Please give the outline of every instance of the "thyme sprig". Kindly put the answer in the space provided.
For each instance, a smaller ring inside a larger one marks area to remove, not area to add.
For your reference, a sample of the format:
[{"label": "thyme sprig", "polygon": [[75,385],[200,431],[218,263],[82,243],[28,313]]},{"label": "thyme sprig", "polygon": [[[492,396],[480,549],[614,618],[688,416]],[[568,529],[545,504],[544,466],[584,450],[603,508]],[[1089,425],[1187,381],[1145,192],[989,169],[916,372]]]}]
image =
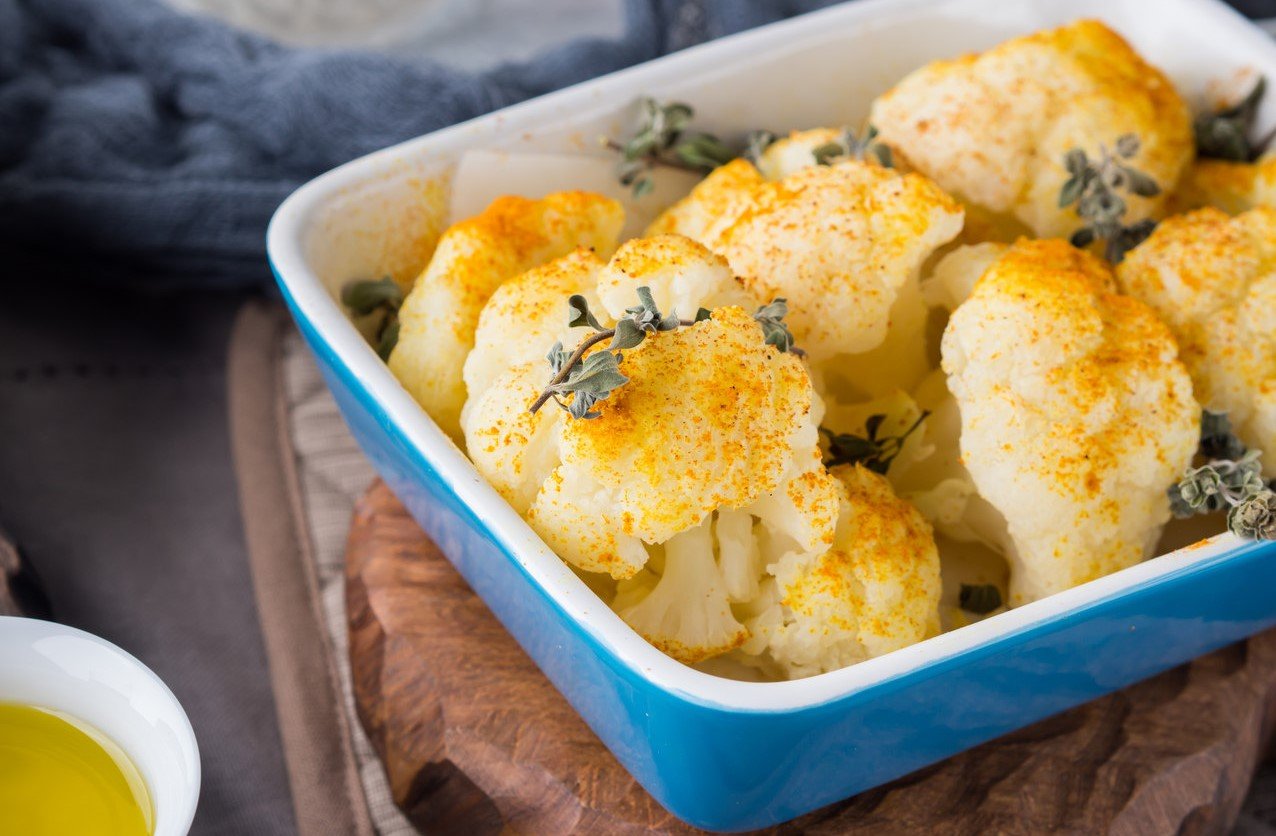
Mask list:
[{"label": "thyme sprig", "polygon": [[1276,494],[1264,481],[1261,475],[1261,450],[1246,450],[1243,443],[1232,434],[1226,413],[1203,412],[1199,453],[1210,459],[1200,466],[1187,468],[1179,482],[1168,490],[1173,515],[1180,518],[1228,510],[1228,528],[1239,537],[1276,540]]},{"label": "thyme sprig", "polygon": [[708,133],[687,131],[694,116],[694,108],[683,102],[662,103],[650,97],[640,99],[641,120],[638,129],[631,138],[623,143],[610,138],[603,138],[603,146],[620,153],[621,157],[617,164],[617,175],[621,184],[631,188],[635,197],[641,197],[653,191],[654,183],[651,173],[658,166],[670,167],[704,174],[743,155],[756,164],[761,154],[776,138],[775,134],[764,130],[752,131],[746,137],[742,147],[737,148]]},{"label": "thyme sprig", "polygon": [[917,430],[929,415],[929,411],[923,410],[913,424],[897,436],[878,436],[885,418],[885,414],[873,414],[866,420],[864,437],[849,433],[835,433],[824,427],[819,428],[828,443],[823,463],[829,468],[843,464],[859,464],[876,473],[885,475],[894,459],[898,456],[909,436]]},{"label": "thyme sprig", "polygon": [[1271,143],[1276,131],[1270,132],[1262,138],[1250,140],[1266,86],[1265,78],[1260,76],[1249,92],[1236,103],[1222,108],[1214,112],[1200,115],[1194,120],[1194,131],[1197,154],[1201,157],[1240,162],[1252,161],[1262,154]]},{"label": "thyme sprig", "polygon": [[1061,188],[1058,200],[1059,208],[1075,205],[1077,215],[1087,223],[1072,234],[1070,241],[1076,247],[1083,248],[1098,240],[1106,241],[1105,258],[1114,263],[1120,262],[1128,251],[1146,239],[1155,227],[1155,220],[1144,219],[1127,226],[1122,223],[1128,207],[1120,192],[1151,198],[1161,192],[1160,186],[1152,177],[1124,162],[1139,153],[1140,141],[1135,134],[1125,134],[1118,138],[1113,152],[1101,144],[1098,159],[1091,159],[1083,149],[1073,148],[1064,156],[1064,165],[1070,175]]},{"label": "thyme sprig", "polygon": [[400,329],[398,313],[404,299],[402,289],[389,275],[377,280],[354,280],[344,285],[341,292],[341,300],[356,316],[363,317],[379,313],[381,318],[377,321],[373,334],[374,347],[382,360],[387,360],[397,343]]},{"label": "thyme sprig", "polygon": [[[710,310],[699,308],[693,320],[680,319],[674,311],[664,316],[659,310],[648,286],[637,287],[639,305],[628,308],[613,328],[605,328],[591,310],[584,296],[577,294],[569,297],[569,327],[591,327],[594,332],[583,340],[574,351],[569,352],[557,341],[547,356],[553,375],[545,388],[528,409],[534,414],[550,399],[576,419],[593,419],[601,415],[592,408],[630,380],[619,370],[624,350],[636,347],[650,334],[688,327],[712,317]],[[765,343],[787,352],[802,354],[793,344],[793,338],[783,320],[787,310],[786,299],[779,298],[760,308],[753,316],[763,330]],[[589,353],[593,347],[609,339],[609,343],[604,350]],[[572,395],[571,403],[565,403],[561,398]]]},{"label": "thyme sprig", "polygon": [[843,127],[838,138],[815,148],[812,152],[817,165],[831,165],[840,159],[850,159],[862,161],[868,161],[869,156],[875,157],[882,167],[892,167],[893,161],[891,149],[888,145],[877,141],[878,130],[870,123],[859,138],[850,128]]}]

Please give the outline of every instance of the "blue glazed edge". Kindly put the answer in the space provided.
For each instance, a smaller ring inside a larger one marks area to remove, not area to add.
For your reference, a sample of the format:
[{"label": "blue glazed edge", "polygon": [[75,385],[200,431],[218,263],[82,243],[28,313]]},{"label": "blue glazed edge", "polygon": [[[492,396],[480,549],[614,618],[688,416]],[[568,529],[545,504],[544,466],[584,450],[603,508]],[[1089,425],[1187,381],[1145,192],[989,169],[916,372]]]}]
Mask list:
[{"label": "blue glazed edge", "polygon": [[[1260,594],[1276,585],[1276,543],[1249,544],[848,694],[792,710],[751,710],[709,703],[656,686],[579,627],[436,472],[425,455],[406,439],[369,391],[299,309],[276,270],[281,290],[353,432],[383,476],[499,619],[633,776],[667,808],[691,823],[714,830],[742,830],[775,824],[880,784],[1276,624],[1276,596]],[[1240,612],[1221,613],[1207,602],[1224,595]]]}]

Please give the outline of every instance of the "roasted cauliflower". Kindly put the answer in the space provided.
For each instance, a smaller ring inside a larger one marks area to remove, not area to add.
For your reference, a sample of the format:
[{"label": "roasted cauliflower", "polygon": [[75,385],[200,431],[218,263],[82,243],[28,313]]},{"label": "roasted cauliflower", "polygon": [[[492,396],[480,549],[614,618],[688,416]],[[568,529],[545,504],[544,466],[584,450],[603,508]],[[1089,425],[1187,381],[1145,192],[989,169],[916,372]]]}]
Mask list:
[{"label": "roasted cauliflower", "polygon": [[1182,358],[1192,376],[1196,398],[1206,409],[1227,413],[1237,435],[1247,446],[1264,451],[1265,475],[1276,478],[1276,434],[1272,427],[1271,404],[1276,392],[1276,208],[1257,208],[1231,218],[1217,209],[1208,208],[1167,219],[1117,267],[1121,290],[1149,304],[1174,331]]},{"label": "roasted cauliflower", "polygon": [[839,507],[833,546],[818,554],[787,553],[772,567],[763,595],[749,607],[755,613],[745,621],[750,634],[738,652],[766,669],[790,679],[833,670],[912,644],[939,632],[938,609],[941,590],[939,557],[929,525],[912,505],[896,496],[886,478],[858,465],[844,465],[834,469]]},{"label": "roasted cauliflower", "polygon": [[925,174],[960,199],[996,215],[1011,215],[1040,237],[1066,237],[1080,226],[1074,212],[1059,206],[1060,190],[1069,175],[1063,164],[1066,152],[1076,147],[1098,157],[1101,148],[1114,149],[1120,136],[1135,133],[1142,142],[1131,164],[1152,177],[1163,190],[1155,197],[1129,197],[1127,223],[1159,215],[1166,192],[1173,188],[1194,154],[1190,111],[1165,75],[1142,59],[1120,36],[1098,21],[1084,20],[1058,28],[1010,40],[981,54],[932,62],[906,77],[872,104],[870,120],[904,165]]},{"label": "roasted cauliflower", "polygon": [[1215,207],[1231,214],[1236,214],[1258,207],[1276,207],[1276,152],[1269,152],[1254,162],[1236,162],[1212,159],[1198,159],[1187,172],[1172,200],[1174,206],[1185,210],[1204,207]]},{"label": "roasted cauliflower", "polygon": [[[605,573],[619,581],[612,606],[644,638],[678,660],[692,664],[736,650],[736,658],[787,677],[833,669],[921,638],[937,624],[938,563],[928,525],[875,474],[847,467],[836,477],[823,467],[816,429],[823,409],[801,359],[765,343],[763,328],[745,308],[759,303],[733,276],[724,259],[687,237],[662,235],[626,242],[606,264],[589,251],[577,251],[511,280],[495,292],[482,314],[464,375],[470,391],[462,416],[468,450],[477,467],[564,560],[583,571]],[[551,373],[539,355],[546,344],[566,338],[566,297],[574,293],[599,304],[613,322],[626,314],[641,286],[663,311],[711,309],[710,318],[649,336],[622,355],[627,382],[595,405],[598,418],[577,420],[551,405],[534,414],[527,409]]]},{"label": "roasted cauliflower", "polygon": [[1147,304],[1115,292],[1115,279],[1102,261],[1059,240],[1021,241],[1005,250],[980,276],[968,298],[954,311],[942,339],[942,365],[961,414],[960,454],[981,496],[1005,516],[1010,542],[1010,604],[1020,605],[1131,565],[1149,556],[1170,513],[1166,491],[1190,462],[1197,446],[1200,411],[1172,335]]},{"label": "roasted cauliflower", "polygon": [[847,158],[832,165],[817,165],[810,151],[836,133],[822,128],[794,135],[771,146],[760,161],[761,172],[742,159],[714,171],[684,199],[658,218],[648,232],[677,232],[696,239],[723,256],[753,295],[761,299],[787,298],[792,312],[789,320],[797,342],[809,355],[817,374],[856,380],[862,394],[875,395],[895,387],[913,385],[926,371],[924,331],[926,312],[917,284],[921,264],[937,249],[961,232],[962,208],[926,178]]},{"label": "roasted cauliflower", "polygon": [[510,196],[499,198],[478,216],[451,226],[441,237],[429,263],[408,294],[399,313],[399,340],[388,361],[391,371],[426,412],[449,434],[460,438],[459,415],[466,396],[461,370],[469,353],[481,310],[500,284],[527,270],[583,246],[607,255],[615,248],[623,219],[623,209],[616,201],[587,192],[560,192],[535,200]]},{"label": "roasted cauliflower", "polygon": [[[577,252],[514,279],[496,292],[481,316],[475,349],[465,367],[470,390],[463,417],[467,448],[477,467],[566,561],[580,569],[623,579],[620,611],[646,638],[686,662],[720,654],[744,639],[743,628],[730,613],[730,599],[751,594],[759,581],[765,549],[701,551],[704,537],[751,535],[755,519],[770,527],[772,547],[813,551],[831,543],[837,504],[834,484],[820,466],[816,427],[821,409],[800,359],[766,344],[761,326],[737,302],[755,305],[721,258],[686,237],[662,236],[626,242],[605,266],[590,253]],[[533,415],[527,410],[551,374],[541,355],[554,339],[566,342],[567,294],[598,300],[613,320],[625,313],[640,285],[668,310],[713,307],[711,318],[649,337],[622,355],[627,383],[598,405],[595,420],[570,419],[552,403]],[[646,567],[654,557],[660,574]]]}]

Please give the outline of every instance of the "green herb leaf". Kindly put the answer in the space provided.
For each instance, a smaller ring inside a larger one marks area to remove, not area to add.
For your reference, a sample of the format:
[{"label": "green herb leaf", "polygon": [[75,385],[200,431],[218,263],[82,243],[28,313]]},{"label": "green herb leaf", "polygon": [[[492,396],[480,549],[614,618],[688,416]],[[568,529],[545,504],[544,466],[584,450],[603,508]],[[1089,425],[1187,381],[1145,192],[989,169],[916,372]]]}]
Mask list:
[{"label": "green herb leaf", "polygon": [[[630,187],[635,198],[640,198],[652,192],[655,184],[650,172],[659,165],[701,173],[706,173],[736,158],[738,153],[735,147],[708,133],[686,133],[696,114],[691,106],[681,102],[661,103],[649,97],[639,100],[640,124],[632,137],[623,143],[608,139],[603,140],[606,146],[619,153],[616,169],[617,178],[622,185]],[[774,139],[774,135],[764,131],[753,131],[746,138],[743,152],[756,163],[757,157]]]},{"label": "green herb leaf", "polygon": [[1118,155],[1124,158],[1130,158],[1134,156],[1138,153],[1140,146],[1140,141],[1137,135],[1132,133],[1128,133],[1121,136],[1116,140],[1115,147]]},{"label": "green herb leaf", "polygon": [[1180,481],[1169,489],[1171,509],[1175,517],[1189,517],[1195,514],[1206,514],[1229,508],[1234,509],[1267,488],[1261,477],[1261,451],[1247,451],[1245,446],[1233,433],[1227,413],[1204,410],[1202,414],[1198,454],[1209,460],[1200,467],[1189,467]]},{"label": "green herb leaf", "polygon": [[1070,238],[1070,243],[1075,247],[1080,248],[1084,248],[1090,245],[1095,239],[1095,234],[1093,229],[1087,228],[1082,228],[1074,232]]},{"label": "green herb leaf", "polygon": [[1161,190],[1156,181],[1147,174],[1127,166],[1122,166],[1122,170],[1127,179],[1127,187],[1133,194],[1145,197],[1152,197],[1158,195]]},{"label": "green herb leaf", "polygon": [[590,310],[587,299],[583,295],[575,294],[569,297],[569,327],[578,327],[587,326],[601,331],[602,327]]},{"label": "green herb leaf", "polygon": [[1228,527],[1231,532],[1240,537],[1261,540],[1276,540],[1276,492],[1264,488],[1232,507],[1228,514]]},{"label": "green herb leaf", "polygon": [[867,161],[870,156],[875,157],[882,167],[891,167],[893,162],[892,150],[886,145],[877,141],[878,131],[875,126],[869,124],[860,138],[855,133],[848,128],[842,128],[838,138],[813,149],[812,154],[817,165],[831,165],[841,159],[849,159]]},{"label": "green herb leaf", "polygon": [[678,144],[673,149],[678,158],[687,165],[707,172],[736,158],[737,154],[714,136],[707,134],[698,134]]},{"label": "green herb leaf", "polygon": [[1072,148],[1064,155],[1063,165],[1069,175],[1062,184],[1057,203],[1061,209],[1075,204],[1078,217],[1084,221],[1084,225],[1073,233],[1069,240],[1075,247],[1084,248],[1099,240],[1105,241],[1105,257],[1114,263],[1120,262],[1128,251],[1146,239],[1155,228],[1155,222],[1147,218],[1127,226],[1122,222],[1129,206],[1119,192],[1149,198],[1160,193],[1160,185],[1147,174],[1121,161],[1137,155],[1140,145],[1138,137],[1132,134],[1124,134],[1116,141],[1115,156],[1101,145],[1098,159],[1093,159],[1081,148]]},{"label": "green herb leaf", "polygon": [[813,157],[817,165],[831,165],[834,160],[846,155],[846,150],[843,145],[837,142],[829,142],[816,147],[812,151]]},{"label": "green herb leaf", "polygon": [[800,353],[794,348],[794,338],[783,318],[787,315],[787,300],[781,297],[775,299],[770,303],[759,308],[754,314],[754,318],[762,328],[764,335],[764,343],[775,347],[782,352]]},{"label": "green herb leaf", "polygon": [[1061,189],[1058,201],[1059,208],[1063,208],[1076,202],[1080,197],[1085,185],[1085,179],[1079,175],[1074,175],[1065,182]]},{"label": "green herb leaf", "polygon": [[1085,151],[1079,148],[1074,148],[1065,153],[1064,163],[1066,170],[1075,178],[1083,174],[1089,167],[1088,157]]},{"label": "green herb leaf", "polygon": [[377,280],[358,280],[349,282],[344,285],[341,292],[341,301],[356,314],[360,316],[367,315],[379,309],[397,311],[403,302],[403,290],[391,277],[387,276]]},{"label": "green herb leaf", "polygon": [[959,596],[959,605],[961,609],[974,614],[985,615],[990,613],[1003,606],[1001,591],[995,584],[983,584],[975,585],[962,583],[960,587]]},{"label": "green herb leaf", "polygon": [[388,362],[390,356],[398,342],[400,330],[400,323],[397,316],[392,316],[381,330],[376,349],[381,359]]},{"label": "green herb leaf", "polygon": [[632,319],[622,318],[616,325],[614,336],[608,346],[609,350],[621,350],[635,347],[643,342],[646,332],[637,325]]},{"label": "green herb leaf", "polygon": [[1193,124],[1198,156],[1238,162],[1252,161],[1262,154],[1271,139],[1270,135],[1262,139],[1250,140],[1266,86],[1265,78],[1260,77],[1248,94],[1235,104],[1221,109],[1213,113],[1198,116]]},{"label": "green herb leaf", "polygon": [[566,351],[563,347],[561,342],[556,341],[546,356],[555,375],[563,369],[572,354]]},{"label": "green herb leaf", "polygon": [[582,363],[573,368],[566,379],[549,387],[553,395],[573,394],[573,399],[567,409],[572,416],[579,419],[592,419],[600,416],[592,408],[597,402],[606,398],[614,391],[628,382],[628,378],[619,371],[620,354],[604,350],[589,354]]},{"label": "green herb leaf", "polygon": [[879,437],[879,433],[886,416],[881,414],[870,415],[866,421],[864,437],[848,433],[835,433],[821,426],[820,431],[825,438],[827,447],[824,459],[825,465],[829,468],[844,464],[858,464],[874,472],[884,475],[888,472],[890,465],[902,450],[906,441],[922,424],[929,415],[929,411],[923,411],[914,423],[897,436]]},{"label": "green herb leaf", "polygon": [[355,280],[344,285],[341,292],[341,300],[356,316],[365,317],[380,313],[380,318],[371,336],[371,341],[382,361],[387,361],[398,341],[400,329],[398,313],[404,298],[402,289],[394,280],[387,276],[377,280]]}]

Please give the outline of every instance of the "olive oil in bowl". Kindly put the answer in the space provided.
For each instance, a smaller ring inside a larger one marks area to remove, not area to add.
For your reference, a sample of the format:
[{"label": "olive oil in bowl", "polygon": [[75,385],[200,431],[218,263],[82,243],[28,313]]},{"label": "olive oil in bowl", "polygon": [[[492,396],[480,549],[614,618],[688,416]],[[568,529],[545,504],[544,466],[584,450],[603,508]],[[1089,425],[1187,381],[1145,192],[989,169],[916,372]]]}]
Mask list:
[{"label": "olive oil in bowl", "polygon": [[148,791],[140,773],[118,745],[94,728],[63,713],[25,705],[0,702],[0,836],[65,836],[149,836],[153,833],[154,815]]}]

